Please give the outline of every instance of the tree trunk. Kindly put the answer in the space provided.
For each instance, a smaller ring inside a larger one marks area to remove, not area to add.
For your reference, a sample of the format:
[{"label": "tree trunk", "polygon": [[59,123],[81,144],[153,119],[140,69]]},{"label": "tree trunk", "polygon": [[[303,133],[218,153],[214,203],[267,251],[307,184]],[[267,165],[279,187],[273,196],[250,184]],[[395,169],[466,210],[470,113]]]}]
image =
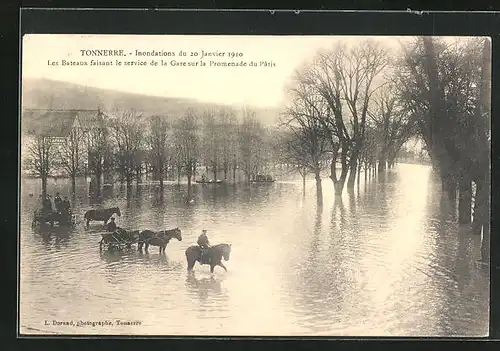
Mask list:
[{"label": "tree trunk", "polygon": [[476,189],[474,209],[473,215],[472,230],[474,234],[480,235],[483,226],[486,218],[489,211],[488,204],[487,185],[484,177],[476,181]]},{"label": "tree trunk", "polygon": [[160,169],[159,171],[159,166],[157,166],[153,168],[152,173],[152,180],[156,181],[159,180],[160,176],[159,175]]},{"label": "tree trunk", "polygon": [[490,225],[491,217],[490,210],[491,202],[490,195],[491,197],[490,182],[490,174],[488,169],[485,181],[485,185],[483,189],[484,196],[483,207],[483,235],[481,249],[482,260],[485,262],[489,262],[490,242],[490,238],[491,234]]},{"label": "tree trunk", "polygon": [[76,193],[76,174],[73,173],[71,176],[71,193],[74,194]]},{"label": "tree trunk", "polygon": [[306,174],[305,171],[302,175],[303,191],[303,195],[305,198],[306,192]]},{"label": "tree trunk", "polygon": [[347,188],[352,189],[354,188],[357,171],[358,166],[358,162],[359,150],[355,149],[353,151],[351,155],[351,159],[349,163],[349,168],[350,170],[348,179],[347,184]]},{"label": "tree trunk", "polygon": [[381,173],[386,170],[386,161],[385,157],[380,157],[378,164],[378,173]]},{"label": "tree trunk", "polygon": [[99,170],[97,170],[96,173],[96,187],[95,192],[96,190],[96,195],[99,196],[101,195],[101,182],[102,172]]},{"label": "tree trunk", "polygon": [[142,183],[141,182],[141,168],[139,167],[137,167],[135,171],[136,175],[135,174],[136,178],[136,184]]},{"label": "tree trunk", "polygon": [[331,166],[331,172],[330,177],[332,180],[334,185],[335,195],[339,196],[342,194],[345,183],[345,181],[347,177],[348,169],[346,160],[346,156],[345,153],[342,157],[343,159],[342,164],[342,168],[340,178],[337,179],[336,172],[336,161],[334,160],[332,161]]},{"label": "tree trunk", "polygon": [[357,171],[357,186],[359,189],[360,181],[360,177],[362,166],[361,162],[358,166]]},{"label": "tree trunk", "polygon": [[159,172],[160,189],[163,191],[164,187],[164,168],[162,167]]},{"label": "tree trunk", "polygon": [[127,191],[132,185],[132,178],[130,174],[128,173],[126,176],[126,183]]},{"label": "tree trunk", "polygon": [[457,183],[452,173],[453,172],[448,171],[446,172],[442,172],[441,175],[442,187],[443,189],[446,193],[450,202],[453,206],[454,210],[456,210],[457,194]]},{"label": "tree trunk", "polygon": [[459,190],[459,224],[471,224],[472,197],[472,182],[467,179],[462,179],[460,183]]},{"label": "tree trunk", "polygon": [[217,179],[217,166],[215,165],[214,164],[212,170],[213,174],[213,178],[215,182]]},{"label": "tree trunk", "polygon": [[490,185],[489,187],[490,178],[489,171],[488,173],[475,181],[476,185],[476,191],[474,208],[472,226],[472,232],[476,235],[482,235],[481,248],[481,255],[484,262],[489,262],[490,238],[491,234],[490,227]]},{"label": "tree trunk", "polygon": [[186,200],[190,201],[192,198],[192,186],[191,179],[192,175],[190,170],[187,175],[188,189],[188,199]]},{"label": "tree trunk", "polygon": [[319,170],[316,170],[315,173],[316,187],[317,203],[321,205],[323,204],[323,203],[322,182]]},{"label": "tree trunk", "polygon": [[42,196],[44,200],[47,194],[47,177],[46,175],[42,175],[41,179],[42,191]]}]

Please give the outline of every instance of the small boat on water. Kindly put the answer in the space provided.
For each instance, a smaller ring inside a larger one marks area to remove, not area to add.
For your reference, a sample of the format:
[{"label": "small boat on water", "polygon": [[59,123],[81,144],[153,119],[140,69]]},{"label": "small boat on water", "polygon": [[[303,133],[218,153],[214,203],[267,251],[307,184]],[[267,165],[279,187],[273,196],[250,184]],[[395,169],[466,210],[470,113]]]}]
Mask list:
[{"label": "small boat on water", "polygon": [[254,183],[272,183],[276,181],[273,179],[269,180],[252,180],[249,182]]},{"label": "small boat on water", "polygon": [[251,183],[271,183],[275,182],[275,178],[274,180],[270,175],[257,175],[255,178],[250,180]]},{"label": "small boat on water", "polygon": [[223,180],[195,180],[196,183],[203,184],[219,184],[223,182]]}]

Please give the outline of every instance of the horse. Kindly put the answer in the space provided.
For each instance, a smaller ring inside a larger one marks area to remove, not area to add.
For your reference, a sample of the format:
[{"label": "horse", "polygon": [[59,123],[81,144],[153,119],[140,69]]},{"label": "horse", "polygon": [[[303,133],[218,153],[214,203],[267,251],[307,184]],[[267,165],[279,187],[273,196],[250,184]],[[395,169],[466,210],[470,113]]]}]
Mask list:
[{"label": "horse", "polygon": [[215,245],[207,249],[204,259],[202,261],[202,254],[201,249],[198,245],[194,245],[187,248],[185,252],[186,257],[188,266],[188,272],[192,271],[195,264],[198,261],[201,265],[206,264],[210,264],[210,272],[213,273],[215,266],[221,266],[227,273],[227,269],[221,261],[223,257],[225,261],[229,261],[231,249],[231,244],[222,243],[222,244]]},{"label": "horse", "polygon": [[121,213],[119,208],[117,207],[112,207],[114,208],[103,209],[89,210],[84,214],[84,218],[86,221],[86,225],[88,228],[90,221],[103,221],[105,225],[114,213],[121,217]]},{"label": "horse", "polygon": [[32,228],[37,224],[46,223],[50,223],[52,228],[56,222],[60,225],[71,226],[75,224],[74,218],[71,212],[60,212],[50,211],[52,212],[35,211],[34,216],[32,223]]},{"label": "horse", "polygon": [[146,230],[142,231],[139,235],[138,244],[138,250],[142,250],[142,247],[145,243],[145,251],[147,252],[149,246],[158,246],[160,254],[165,252],[166,247],[171,239],[175,237],[178,241],[182,241],[182,236],[181,231],[178,227],[173,229],[156,232],[150,230]]}]

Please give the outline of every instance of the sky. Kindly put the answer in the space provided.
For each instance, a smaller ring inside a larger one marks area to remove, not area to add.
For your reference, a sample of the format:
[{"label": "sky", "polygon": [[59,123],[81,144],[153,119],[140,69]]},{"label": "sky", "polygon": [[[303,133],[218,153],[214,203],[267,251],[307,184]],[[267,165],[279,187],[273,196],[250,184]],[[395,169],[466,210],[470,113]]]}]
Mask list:
[{"label": "sky", "polygon": [[[223,36],[137,35],[73,35],[36,34],[23,36],[22,57],[22,78],[32,77],[52,79],[95,87],[156,96],[190,98],[210,102],[225,104],[241,104],[262,107],[278,107],[285,101],[285,83],[295,69],[314,56],[318,49],[330,47],[340,40],[351,43],[369,38],[378,40],[387,47],[399,48],[398,37],[351,37],[329,36]],[[275,66],[239,67],[210,67],[209,61],[244,61],[248,64],[254,60],[258,65],[262,61],[273,62]],[[82,56],[80,51],[89,49],[111,49],[124,50],[126,57],[96,57]],[[181,61],[204,61],[208,66],[188,67],[149,65],[153,59],[159,63],[161,59],[169,64],[172,60]],[[71,61],[87,61],[90,65],[90,60],[112,61],[114,66],[61,66],[62,60]],[[166,51],[175,53],[175,57],[140,57],[135,55],[135,51]],[[147,61],[147,66],[123,66],[123,61],[138,61]],[[201,52],[224,52],[225,57],[201,57]],[[229,52],[242,53],[241,57],[227,58]],[[188,54],[184,57],[178,56],[181,50]],[[116,59],[122,62],[122,66],[116,66]],[[191,52],[199,54],[191,57]],[[58,62],[58,66],[49,63]]]}]

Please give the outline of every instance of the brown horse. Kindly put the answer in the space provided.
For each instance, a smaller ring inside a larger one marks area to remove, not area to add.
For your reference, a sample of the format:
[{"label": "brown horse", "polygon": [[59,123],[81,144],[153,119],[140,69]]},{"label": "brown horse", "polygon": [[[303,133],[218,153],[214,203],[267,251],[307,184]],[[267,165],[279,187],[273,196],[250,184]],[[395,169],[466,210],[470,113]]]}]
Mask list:
[{"label": "brown horse", "polygon": [[143,245],[145,245],[145,251],[148,252],[148,246],[158,246],[160,254],[165,252],[166,247],[171,239],[175,237],[178,241],[182,241],[182,236],[181,231],[178,227],[173,229],[156,232],[150,230],[146,230],[142,231],[139,235],[138,244],[138,250],[142,250]]},{"label": "brown horse", "polygon": [[88,228],[90,221],[103,221],[105,225],[106,223],[109,219],[110,219],[112,215],[116,213],[119,216],[121,216],[120,208],[116,207],[112,207],[114,208],[102,209],[95,209],[89,210],[84,214],[84,218],[86,221],[86,225]]},{"label": "brown horse", "polygon": [[201,248],[197,245],[191,246],[186,249],[185,253],[187,261],[188,267],[188,271],[192,271],[195,264],[198,261],[201,265],[206,264],[210,264],[210,272],[213,273],[215,266],[221,266],[227,273],[227,269],[221,261],[223,257],[225,261],[229,261],[231,250],[231,244],[222,243],[222,244],[215,245],[207,249],[207,251],[202,260],[202,255]]}]

